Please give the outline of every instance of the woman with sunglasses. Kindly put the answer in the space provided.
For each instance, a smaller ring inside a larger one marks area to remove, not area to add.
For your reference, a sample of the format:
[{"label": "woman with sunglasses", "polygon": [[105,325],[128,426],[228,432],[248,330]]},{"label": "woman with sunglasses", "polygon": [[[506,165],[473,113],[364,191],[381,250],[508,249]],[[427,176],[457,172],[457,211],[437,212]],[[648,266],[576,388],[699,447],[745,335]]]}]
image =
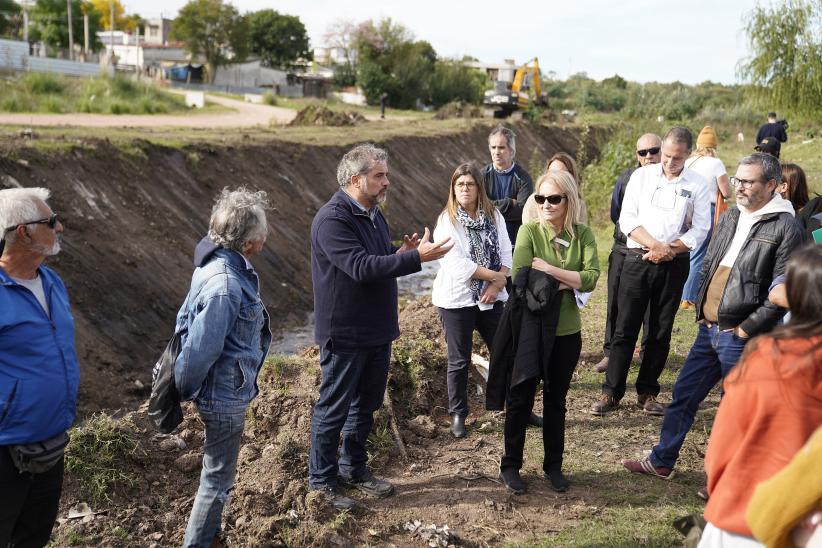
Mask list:
[{"label": "woman with sunglasses", "polygon": [[[513,277],[522,267],[529,267],[553,277],[559,282],[561,295],[559,319],[551,355],[543,360],[547,366],[543,372],[543,431],[544,453],[543,470],[553,489],[559,492],[567,491],[569,484],[562,471],[566,406],[565,402],[571,379],[581,351],[581,317],[574,290],[587,293],[594,289],[600,273],[595,237],[590,228],[580,223],[580,201],[576,183],[569,173],[562,171],[549,171],[541,176],[536,185],[536,193],[533,197],[539,209],[539,219],[523,225],[518,232],[513,261]],[[522,462],[526,424],[505,424],[505,453],[501,462],[501,476],[510,490],[524,493],[525,487],[519,475]],[[532,406],[539,379],[520,383],[510,389],[508,402],[510,415],[513,401]]]},{"label": "woman with sunglasses", "polygon": [[447,203],[437,222],[433,237],[438,241],[450,237],[454,244],[452,248],[440,261],[440,268],[433,284],[432,302],[438,309],[443,325],[448,351],[447,381],[452,434],[459,439],[465,435],[465,420],[469,412],[467,390],[469,367],[471,359],[473,333],[476,328],[489,349],[507,298],[506,281],[512,262],[512,248],[503,216],[487,197],[478,167],[471,163],[464,163],[457,167],[452,176]]}]

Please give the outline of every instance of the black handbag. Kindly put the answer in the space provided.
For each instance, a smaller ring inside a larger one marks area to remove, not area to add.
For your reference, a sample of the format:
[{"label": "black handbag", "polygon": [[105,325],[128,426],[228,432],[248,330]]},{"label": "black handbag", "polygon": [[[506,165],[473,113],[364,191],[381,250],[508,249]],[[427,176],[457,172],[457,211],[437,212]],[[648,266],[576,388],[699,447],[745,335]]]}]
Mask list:
[{"label": "black handbag", "polygon": [[27,444],[9,445],[8,449],[13,463],[20,473],[26,473],[37,474],[47,472],[63,459],[65,449],[70,439],[67,432],[63,432],[53,437],[42,441]]},{"label": "black handbag", "polygon": [[156,429],[165,434],[171,433],[183,421],[183,413],[180,401],[180,397],[175,385],[174,374],[175,362],[181,351],[182,337],[182,332],[175,332],[153,369],[151,394],[149,402],[148,413],[150,419]]}]

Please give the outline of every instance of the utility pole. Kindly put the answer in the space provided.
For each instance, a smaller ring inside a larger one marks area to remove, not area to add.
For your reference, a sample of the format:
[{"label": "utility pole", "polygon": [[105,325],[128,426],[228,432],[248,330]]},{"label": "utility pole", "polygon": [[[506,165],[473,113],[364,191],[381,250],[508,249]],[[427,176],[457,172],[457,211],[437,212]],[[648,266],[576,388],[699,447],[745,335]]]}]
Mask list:
[{"label": "utility pole", "polygon": [[27,1],[23,6],[23,22],[24,26],[23,31],[23,38],[25,42],[28,42],[28,34],[29,22],[28,11],[29,5]]},{"label": "utility pole", "polygon": [[73,26],[71,4],[71,0],[67,0],[68,25],[69,51],[69,59],[73,61]]},{"label": "utility pole", "polygon": [[[110,61],[113,61],[114,55],[114,47],[113,49],[114,43],[114,0],[110,0]],[[113,62],[112,65],[113,68]]]},{"label": "utility pole", "polygon": [[84,28],[84,55],[87,61],[89,53],[89,21],[88,14],[84,14],[83,18]]}]

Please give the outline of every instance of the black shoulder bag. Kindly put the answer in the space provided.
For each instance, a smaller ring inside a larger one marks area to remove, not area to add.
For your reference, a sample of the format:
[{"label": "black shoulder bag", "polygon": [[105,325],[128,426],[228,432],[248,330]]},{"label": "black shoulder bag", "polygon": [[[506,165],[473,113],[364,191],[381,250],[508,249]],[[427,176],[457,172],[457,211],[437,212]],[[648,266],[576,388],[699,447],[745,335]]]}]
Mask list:
[{"label": "black shoulder bag", "polygon": [[165,434],[171,433],[183,421],[183,413],[180,402],[180,397],[175,385],[174,374],[175,362],[181,351],[182,332],[175,332],[153,369],[151,394],[149,402],[148,415],[156,429]]}]

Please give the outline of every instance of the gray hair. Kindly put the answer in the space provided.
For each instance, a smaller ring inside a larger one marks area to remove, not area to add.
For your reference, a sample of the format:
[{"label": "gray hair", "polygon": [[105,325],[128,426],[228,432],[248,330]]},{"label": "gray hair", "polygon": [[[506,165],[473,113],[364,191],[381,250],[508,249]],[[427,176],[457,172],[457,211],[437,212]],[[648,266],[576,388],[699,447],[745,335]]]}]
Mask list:
[{"label": "gray hair", "polygon": [[757,152],[741,159],[738,165],[756,165],[760,167],[765,181],[775,180],[778,185],[781,181],[782,171],[779,159],[769,154]]},{"label": "gray hair", "polygon": [[673,127],[665,134],[664,141],[671,141],[677,143],[684,144],[689,152],[693,147],[693,137],[691,132],[687,128],[680,126]]},{"label": "gray hair", "polygon": [[50,190],[42,187],[34,187],[30,188],[17,188],[0,190],[0,228],[1,232],[0,240],[4,239],[8,243],[14,242],[16,238],[14,231],[6,233],[6,229],[28,222],[38,221],[42,215],[38,207],[38,202],[46,202],[50,196]]},{"label": "gray hair", "polygon": [[516,136],[514,132],[510,129],[502,125],[499,125],[490,132],[488,137],[489,141],[494,136],[499,134],[503,135],[506,139],[507,144],[510,149],[515,152],[516,150]]},{"label": "gray hair", "polygon": [[222,190],[213,207],[209,225],[208,237],[216,244],[241,253],[245,243],[264,239],[267,233],[268,227],[264,210],[270,209],[266,191],[251,192],[242,186],[232,192],[227,187]]},{"label": "gray hair", "polygon": [[376,163],[387,163],[388,159],[388,155],[386,151],[369,143],[356,146],[344,155],[338,165],[337,172],[337,180],[340,187],[344,188],[349,185],[352,177],[366,175],[373,167]]}]

